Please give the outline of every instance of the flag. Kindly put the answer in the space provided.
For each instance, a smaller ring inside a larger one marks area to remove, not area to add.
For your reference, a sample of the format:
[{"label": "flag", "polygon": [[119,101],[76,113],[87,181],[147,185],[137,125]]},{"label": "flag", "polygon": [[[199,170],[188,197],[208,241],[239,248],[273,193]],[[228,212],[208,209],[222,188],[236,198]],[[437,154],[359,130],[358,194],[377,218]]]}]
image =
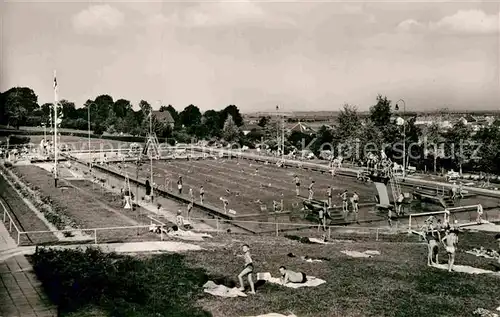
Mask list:
[{"label": "flag", "polygon": [[57,81],[55,71],[54,74],[54,90],[57,90]]}]

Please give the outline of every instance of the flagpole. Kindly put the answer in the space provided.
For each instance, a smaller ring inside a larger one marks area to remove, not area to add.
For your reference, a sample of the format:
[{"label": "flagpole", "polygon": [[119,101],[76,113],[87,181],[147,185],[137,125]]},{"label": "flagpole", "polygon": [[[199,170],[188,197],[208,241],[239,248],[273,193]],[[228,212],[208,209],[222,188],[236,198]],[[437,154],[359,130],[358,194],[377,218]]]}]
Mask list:
[{"label": "flagpole", "polygon": [[55,187],[57,187],[57,182],[58,178],[57,171],[58,149],[57,134],[57,118],[58,104],[57,85],[56,72],[54,69],[54,179]]},{"label": "flagpole", "polygon": [[[153,159],[152,150],[150,153],[150,177],[151,195],[151,203],[153,200],[153,186]],[[149,138],[150,140],[149,145],[151,148],[152,143],[153,142],[151,142],[153,138],[152,135],[152,106],[150,109],[150,134]]]}]

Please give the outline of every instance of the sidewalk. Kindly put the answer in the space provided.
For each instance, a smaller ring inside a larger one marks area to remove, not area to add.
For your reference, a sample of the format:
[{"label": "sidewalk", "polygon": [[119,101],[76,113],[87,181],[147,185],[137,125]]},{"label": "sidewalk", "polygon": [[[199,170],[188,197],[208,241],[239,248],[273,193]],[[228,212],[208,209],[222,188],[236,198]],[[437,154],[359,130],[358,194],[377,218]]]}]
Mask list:
[{"label": "sidewalk", "polygon": [[[4,261],[0,261],[0,316],[5,317],[32,317],[30,316],[43,317],[56,316],[56,310],[50,303],[41,289],[40,283],[32,271],[32,267],[24,255],[16,255]],[[0,251],[16,252],[17,248],[15,243],[4,224],[0,221]]]}]

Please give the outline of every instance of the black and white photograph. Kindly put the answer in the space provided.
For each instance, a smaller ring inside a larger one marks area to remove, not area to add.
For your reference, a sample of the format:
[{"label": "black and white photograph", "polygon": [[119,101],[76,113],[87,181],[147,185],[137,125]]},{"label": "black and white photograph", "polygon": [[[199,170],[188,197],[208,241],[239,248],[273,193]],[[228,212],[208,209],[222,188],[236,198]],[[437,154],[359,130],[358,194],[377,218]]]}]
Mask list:
[{"label": "black and white photograph", "polygon": [[0,317],[500,317],[500,1],[343,0],[153,0],[149,1],[5,0],[0,3]]}]

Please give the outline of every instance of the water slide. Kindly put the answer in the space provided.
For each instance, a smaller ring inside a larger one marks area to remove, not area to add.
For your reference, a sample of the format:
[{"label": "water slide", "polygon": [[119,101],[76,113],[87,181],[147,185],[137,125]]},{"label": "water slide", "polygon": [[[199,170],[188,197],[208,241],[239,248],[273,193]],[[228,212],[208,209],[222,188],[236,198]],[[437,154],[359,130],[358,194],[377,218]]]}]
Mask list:
[{"label": "water slide", "polygon": [[375,185],[378,193],[379,201],[379,205],[383,207],[389,207],[390,205],[389,197],[388,194],[387,187],[384,183],[380,182],[374,182]]}]

